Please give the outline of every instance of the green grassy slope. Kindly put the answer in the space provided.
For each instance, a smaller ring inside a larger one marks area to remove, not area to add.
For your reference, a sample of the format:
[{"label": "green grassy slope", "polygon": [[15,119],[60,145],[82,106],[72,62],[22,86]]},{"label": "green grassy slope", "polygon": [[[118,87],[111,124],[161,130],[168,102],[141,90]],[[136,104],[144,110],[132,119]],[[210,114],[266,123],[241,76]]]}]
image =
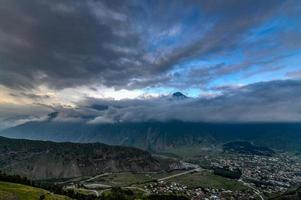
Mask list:
[{"label": "green grassy slope", "polygon": [[200,187],[207,188],[215,188],[219,189],[223,188],[229,190],[246,190],[248,189],[239,182],[231,179],[230,179],[215,175],[211,172],[206,171],[202,171],[202,172],[193,173],[173,178],[168,180],[168,182],[176,182],[181,184],[186,185],[190,188]]},{"label": "green grassy slope", "polygon": [[45,195],[45,200],[71,200],[69,197],[58,195],[53,194],[48,191],[41,189],[28,186],[19,184],[4,182],[0,182],[0,200],[39,200],[41,195]]}]

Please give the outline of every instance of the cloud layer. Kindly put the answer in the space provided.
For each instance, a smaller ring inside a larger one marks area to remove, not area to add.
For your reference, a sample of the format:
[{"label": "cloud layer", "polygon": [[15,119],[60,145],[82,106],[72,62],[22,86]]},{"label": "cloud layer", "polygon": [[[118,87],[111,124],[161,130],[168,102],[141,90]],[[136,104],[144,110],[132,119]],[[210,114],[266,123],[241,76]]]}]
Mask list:
[{"label": "cloud layer", "polygon": [[207,99],[201,98],[175,99],[173,97],[167,96],[146,100],[137,100],[111,101],[88,100],[84,103],[95,109],[96,105],[102,105],[101,109],[97,109],[101,115],[90,120],[89,123],[127,122],[140,121],[148,121],[152,120],[161,121],[175,120],[199,122],[289,122],[301,122],[301,94],[297,91],[301,91],[301,81],[274,81],[258,83],[237,88],[230,88],[224,89],[222,95],[212,98]]},{"label": "cloud layer", "polygon": [[[215,1],[173,0],[169,1],[105,0],[30,0],[26,1],[12,0],[1,0],[0,5],[0,124],[0,128],[35,120],[49,120],[48,113],[57,112],[51,120],[68,121],[82,121],[86,123],[108,123],[159,120],[242,122],[257,121],[300,121],[300,110],[301,22],[301,3],[297,0],[243,0]],[[166,94],[179,90],[194,98],[175,100]]]},{"label": "cloud layer", "polygon": [[[300,47],[300,33],[294,27],[300,27],[299,13],[301,4],[297,1],[237,1],[233,0],[224,2],[208,1],[170,1],[166,2],[158,1],[93,1],[71,0],[59,1],[33,0],[22,2],[15,0],[3,0],[0,9],[1,16],[0,21],[0,84],[13,89],[33,89],[41,85],[46,85],[50,88],[60,89],[95,84],[122,89],[127,89],[151,87],[172,87],[176,88],[199,87],[206,85],[219,78],[236,74],[242,71],[250,76],[270,71],[283,69],[288,66],[275,62],[293,55]],[[273,52],[268,51],[273,47]]]},{"label": "cloud layer", "polygon": [[301,80],[285,80],[279,81],[264,82],[238,87],[228,87],[218,88],[222,92],[219,96],[208,98],[181,98],[170,95],[153,98],[125,100],[118,101],[105,99],[88,98],[78,103],[77,108],[57,107],[51,107],[43,105],[22,106],[6,105],[0,105],[0,130],[5,128],[32,121],[47,121],[76,122],[92,124],[135,122],[159,121],[163,122],[173,120],[192,122],[212,122],[233,123],[256,122],[301,122],[301,92]]}]

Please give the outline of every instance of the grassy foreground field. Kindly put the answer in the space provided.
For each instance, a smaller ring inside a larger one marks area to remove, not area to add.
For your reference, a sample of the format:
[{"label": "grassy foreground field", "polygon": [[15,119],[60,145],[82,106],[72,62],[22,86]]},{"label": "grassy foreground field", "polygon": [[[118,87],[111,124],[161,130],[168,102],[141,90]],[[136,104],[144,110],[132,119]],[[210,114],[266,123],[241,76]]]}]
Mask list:
[{"label": "grassy foreground field", "polygon": [[64,196],[58,195],[53,194],[48,191],[41,189],[28,186],[19,184],[4,182],[0,182],[0,200],[39,200],[42,195],[46,196],[45,197],[44,200],[72,200],[69,198]]}]

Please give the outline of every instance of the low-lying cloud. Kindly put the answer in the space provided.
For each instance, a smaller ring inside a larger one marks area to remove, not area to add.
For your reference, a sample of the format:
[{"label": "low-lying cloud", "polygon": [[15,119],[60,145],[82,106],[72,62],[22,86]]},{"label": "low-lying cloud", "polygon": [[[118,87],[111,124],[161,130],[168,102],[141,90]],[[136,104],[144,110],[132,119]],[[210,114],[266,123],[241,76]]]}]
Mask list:
[{"label": "low-lying cloud", "polygon": [[[216,97],[210,98],[179,98],[172,96],[162,96],[157,98],[125,100],[115,101],[111,100],[87,98],[85,101],[79,102],[77,108],[53,108],[56,112],[49,115],[45,114],[47,120],[66,122],[78,122],[92,124],[135,122],[158,121],[162,122],[172,120],[176,120],[194,122],[224,122],[228,123],[255,122],[301,122],[301,84],[301,80],[284,80],[280,81],[263,82],[235,88],[229,87],[221,88],[222,94]],[[43,119],[41,115],[39,119]]]},{"label": "low-lying cloud", "polygon": [[[154,120],[159,121],[178,120],[182,121],[205,122],[301,122],[301,92],[301,81],[288,81],[275,81],[258,83],[237,88],[226,88],[221,95],[213,98],[198,98],[178,99],[168,96],[146,100],[129,100],[114,102],[100,102],[98,103],[108,105],[108,109],[102,111],[101,115],[91,120],[90,123],[117,122],[133,122]],[[97,104],[97,100],[92,100],[93,104]]]}]

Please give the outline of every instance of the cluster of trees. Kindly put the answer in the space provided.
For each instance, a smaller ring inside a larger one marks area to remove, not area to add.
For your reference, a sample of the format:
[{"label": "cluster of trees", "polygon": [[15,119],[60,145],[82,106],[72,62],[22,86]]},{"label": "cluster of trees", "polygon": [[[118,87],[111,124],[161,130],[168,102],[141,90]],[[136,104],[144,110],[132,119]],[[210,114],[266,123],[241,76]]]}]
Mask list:
[{"label": "cluster of trees", "polygon": [[16,183],[32,186],[33,186],[34,182],[30,180],[25,177],[22,177],[18,175],[10,175],[3,173],[5,172],[0,171],[0,181],[2,181]]},{"label": "cluster of trees", "polygon": [[242,174],[241,170],[237,168],[233,170],[228,169],[230,168],[224,167],[218,167],[214,168],[214,174],[217,175],[232,179],[238,179],[240,178]]},{"label": "cluster of trees", "polygon": [[104,200],[130,200],[135,199],[135,195],[133,191],[127,189],[123,189],[119,187],[113,187],[109,192],[105,193],[102,194],[101,199]]}]

